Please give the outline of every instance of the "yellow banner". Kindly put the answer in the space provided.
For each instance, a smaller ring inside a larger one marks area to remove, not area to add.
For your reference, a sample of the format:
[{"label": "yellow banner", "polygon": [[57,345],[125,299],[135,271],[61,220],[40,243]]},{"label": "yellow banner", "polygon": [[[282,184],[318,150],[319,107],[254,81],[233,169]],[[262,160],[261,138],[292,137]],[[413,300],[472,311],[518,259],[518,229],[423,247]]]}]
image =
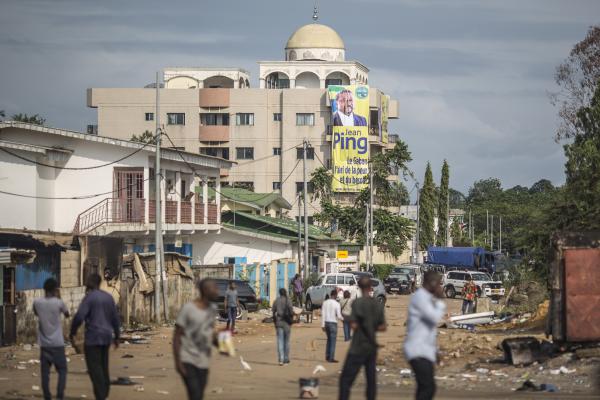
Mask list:
[{"label": "yellow banner", "polygon": [[338,250],[336,253],[336,258],[339,259],[344,259],[348,258],[348,251],[346,250]]},{"label": "yellow banner", "polygon": [[388,118],[389,112],[388,114],[389,106],[389,96],[385,95],[382,92],[381,97],[380,123],[381,141],[384,143],[388,143]]},{"label": "yellow banner", "polygon": [[329,85],[328,90],[332,112],[332,164],[333,176],[332,191],[337,192],[358,192],[367,187],[369,152],[369,87],[364,85]]}]

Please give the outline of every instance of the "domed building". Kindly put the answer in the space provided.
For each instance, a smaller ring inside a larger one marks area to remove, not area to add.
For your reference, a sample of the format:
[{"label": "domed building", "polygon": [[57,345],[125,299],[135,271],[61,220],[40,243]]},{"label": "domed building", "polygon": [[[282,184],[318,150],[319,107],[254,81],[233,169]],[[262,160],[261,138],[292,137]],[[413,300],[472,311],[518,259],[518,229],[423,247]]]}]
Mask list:
[{"label": "domed building", "polygon": [[368,84],[368,68],[356,61],[345,61],[345,54],[346,49],[343,39],[335,30],[328,26],[315,22],[300,27],[290,36],[285,46],[285,61],[259,61],[260,71],[260,87],[268,89],[285,88],[325,88],[330,84]]}]

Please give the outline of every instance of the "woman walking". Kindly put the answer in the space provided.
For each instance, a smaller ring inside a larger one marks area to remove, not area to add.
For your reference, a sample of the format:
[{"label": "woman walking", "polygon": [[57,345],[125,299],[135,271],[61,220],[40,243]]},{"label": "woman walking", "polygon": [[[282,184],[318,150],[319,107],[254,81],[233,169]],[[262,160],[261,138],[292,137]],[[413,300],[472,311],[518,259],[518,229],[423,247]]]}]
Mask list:
[{"label": "woman walking", "polygon": [[343,323],[344,341],[351,341],[351,327],[350,318],[352,311],[352,307],[353,299],[351,299],[351,293],[346,289],[343,294],[343,298],[340,302],[342,317],[343,315]]}]

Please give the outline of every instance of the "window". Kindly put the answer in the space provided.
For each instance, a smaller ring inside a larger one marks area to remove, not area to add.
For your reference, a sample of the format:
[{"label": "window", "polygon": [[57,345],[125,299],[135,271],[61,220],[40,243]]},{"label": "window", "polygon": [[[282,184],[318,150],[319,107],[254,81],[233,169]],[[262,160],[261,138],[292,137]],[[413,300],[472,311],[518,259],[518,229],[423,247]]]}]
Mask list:
[{"label": "window", "polygon": [[333,78],[331,79],[326,79],[325,86],[326,84],[326,88],[327,87],[331,85],[342,85],[342,79]]},{"label": "window", "polygon": [[239,125],[254,125],[254,114],[252,113],[237,113],[236,116],[236,124]]},{"label": "window", "polygon": [[449,273],[448,275],[448,279],[456,279],[456,275],[458,274],[455,273]]},{"label": "window", "polygon": [[334,275],[330,275],[332,276],[327,276],[325,283],[327,285],[335,285],[336,283],[336,276]]},{"label": "window", "polygon": [[279,147],[274,147],[273,150],[273,155],[276,156],[281,155],[281,148]]},{"label": "window", "polygon": [[225,113],[200,113],[200,121],[201,125],[207,126],[225,126],[229,125],[229,114]]},{"label": "window", "polygon": [[241,188],[246,189],[252,191],[254,191],[254,182],[250,181],[240,181],[236,182],[233,182],[233,187],[237,188]]},{"label": "window", "polygon": [[229,148],[223,148],[222,151],[222,158],[228,160],[229,160],[230,156],[229,155]]},{"label": "window", "polygon": [[[303,182],[296,182],[296,193],[301,193],[303,190]],[[313,182],[308,182],[307,185],[307,189],[308,193],[313,193],[314,191],[314,187],[312,183]]]},{"label": "window", "polygon": [[299,126],[310,126],[314,125],[314,113],[297,113],[296,116],[296,125]]},{"label": "window", "polygon": [[282,113],[274,113],[273,116],[273,121],[280,122],[282,121]]},{"label": "window", "polygon": [[[307,220],[309,225],[313,225],[314,219],[312,216],[309,216]],[[297,223],[300,218],[300,217],[297,216],[296,215],[295,219]]]},{"label": "window", "polygon": [[254,159],[254,148],[252,147],[237,147],[236,150],[236,159],[241,160],[250,160]]},{"label": "window", "polygon": [[145,113],[145,121],[154,121],[154,113],[150,112],[151,113]]},{"label": "window", "polygon": [[204,147],[199,149],[201,154],[216,157],[218,157],[218,148],[212,147]]},{"label": "window", "polygon": [[280,190],[281,188],[281,182],[279,181],[276,181],[272,182],[272,189],[275,190]]},{"label": "window", "polygon": [[[308,147],[307,150],[307,159],[315,160],[314,159],[314,148],[310,147]],[[303,159],[303,149],[301,146],[300,148],[296,148],[297,152],[297,159],[299,160]]]},{"label": "window", "polygon": [[167,120],[168,125],[185,125],[185,114],[183,113],[167,113]]},{"label": "window", "polygon": [[345,284],[348,285],[353,285],[355,284],[355,280],[354,277],[348,276],[346,276],[345,279]]}]

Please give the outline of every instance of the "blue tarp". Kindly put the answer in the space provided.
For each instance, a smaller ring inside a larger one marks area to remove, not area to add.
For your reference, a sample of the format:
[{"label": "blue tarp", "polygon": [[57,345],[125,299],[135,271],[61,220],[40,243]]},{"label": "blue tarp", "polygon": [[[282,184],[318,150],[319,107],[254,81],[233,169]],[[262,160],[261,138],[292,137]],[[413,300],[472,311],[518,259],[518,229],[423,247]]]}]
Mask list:
[{"label": "blue tarp", "polygon": [[439,264],[447,266],[460,267],[468,269],[473,269],[477,268],[480,260],[482,260],[486,252],[484,248],[478,247],[434,247],[432,246],[428,248],[428,257],[427,262],[433,264]]}]

